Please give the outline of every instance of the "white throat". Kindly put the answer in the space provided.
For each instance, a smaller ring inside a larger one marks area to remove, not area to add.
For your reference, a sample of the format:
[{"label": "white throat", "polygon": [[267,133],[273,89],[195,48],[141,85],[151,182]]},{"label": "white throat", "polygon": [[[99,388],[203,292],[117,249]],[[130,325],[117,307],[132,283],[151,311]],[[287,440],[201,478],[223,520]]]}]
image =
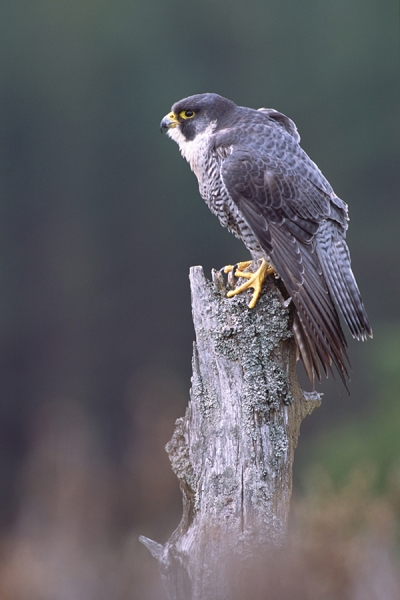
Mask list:
[{"label": "white throat", "polygon": [[203,167],[210,144],[210,139],[216,127],[216,121],[212,121],[203,132],[199,134],[192,140],[187,140],[182,133],[179,126],[168,130],[167,135],[178,144],[181,154],[188,162],[192,170],[200,180],[200,174],[205,172]]}]

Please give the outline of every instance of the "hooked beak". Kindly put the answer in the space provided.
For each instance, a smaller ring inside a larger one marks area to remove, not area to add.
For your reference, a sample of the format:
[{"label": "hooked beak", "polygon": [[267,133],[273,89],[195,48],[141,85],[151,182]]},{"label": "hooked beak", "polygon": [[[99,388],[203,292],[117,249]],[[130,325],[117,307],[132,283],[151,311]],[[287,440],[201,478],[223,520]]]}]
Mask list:
[{"label": "hooked beak", "polygon": [[160,130],[162,133],[166,130],[176,127],[179,124],[178,117],[175,113],[171,112],[162,119],[160,125]]}]

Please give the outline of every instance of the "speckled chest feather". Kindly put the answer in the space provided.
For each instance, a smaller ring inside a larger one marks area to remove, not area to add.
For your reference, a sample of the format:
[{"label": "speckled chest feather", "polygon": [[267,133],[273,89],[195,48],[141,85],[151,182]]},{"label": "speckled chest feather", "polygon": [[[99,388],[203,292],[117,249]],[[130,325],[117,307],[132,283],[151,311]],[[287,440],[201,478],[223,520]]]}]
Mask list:
[{"label": "speckled chest feather", "polygon": [[213,214],[217,216],[222,226],[226,228],[237,237],[241,239],[254,257],[261,257],[263,253],[254,235],[243,218],[227,191],[221,175],[221,166],[224,160],[232,151],[232,147],[213,147],[213,134],[216,126],[216,122],[211,122],[207,128],[193,140],[187,140],[178,127],[171,129],[168,134],[178,145],[182,155],[189,163],[198,180],[200,194]]}]

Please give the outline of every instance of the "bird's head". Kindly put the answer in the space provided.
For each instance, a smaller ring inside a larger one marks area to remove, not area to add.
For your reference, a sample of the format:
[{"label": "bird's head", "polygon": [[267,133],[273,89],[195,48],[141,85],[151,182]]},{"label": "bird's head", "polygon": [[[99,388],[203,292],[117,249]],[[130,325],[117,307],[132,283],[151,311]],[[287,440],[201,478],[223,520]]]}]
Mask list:
[{"label": "bird's head", "polygon": [[237,107],[233,102],[216,94],[210,93],[204,93],[185,98],[175,103],[172,107],[171,112],[166,115],[162,120],[160,124],[161,131],[167,131],[170,137],[176,141],[182,136],[186,141],[190,141],[194,140],[196,136],[202,133],[212,124],[223,126],[223,120]]}]

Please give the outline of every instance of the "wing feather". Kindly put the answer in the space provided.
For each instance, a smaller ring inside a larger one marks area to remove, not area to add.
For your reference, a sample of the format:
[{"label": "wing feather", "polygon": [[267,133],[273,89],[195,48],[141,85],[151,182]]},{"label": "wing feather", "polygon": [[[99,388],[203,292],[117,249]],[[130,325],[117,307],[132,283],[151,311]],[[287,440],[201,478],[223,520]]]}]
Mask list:
[{"label": "wing feather", "polygon": [[[321,262],[315,243],[322,223],[326,222],[329,211],[329,198],[311,182],[298,176],[291,177],[284,173],[284,168],[276,167],[276,159],[272,171],[267,156],[253,155],[248,151],[237,151],[227,157],[222,166],[221,173],[227,192],[250,228],[267,257],[274,265],[297,309],[298,319],[295,319],[294,329],[300,342],[300,354],[311,381],[316,376],[320,379],[319,360],[325,373],[332,372],[332,364],[336,367],[345,386],[349,375],[348,369],[347,344],[332,297],[337,299],[342,312],[349,301],[348,282],[327,277],[327,273],[334,265],[341,272],[334,260]],[[345,319],[352,323],[352,331],[356,329],[349,312],[344,311]],[[340,295],[339,288],[344,290]]]}]

